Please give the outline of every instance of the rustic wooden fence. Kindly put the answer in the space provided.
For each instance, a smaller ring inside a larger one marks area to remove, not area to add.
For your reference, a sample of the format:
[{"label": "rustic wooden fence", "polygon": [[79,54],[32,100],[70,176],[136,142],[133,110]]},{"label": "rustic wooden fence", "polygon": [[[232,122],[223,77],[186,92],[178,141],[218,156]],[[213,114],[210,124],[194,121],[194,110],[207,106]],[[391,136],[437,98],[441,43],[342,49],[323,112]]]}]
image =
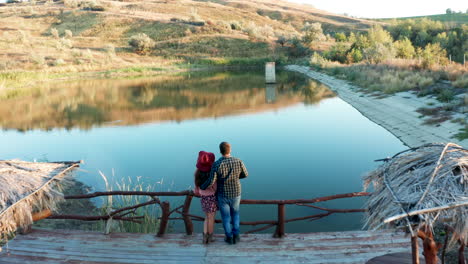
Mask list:
[{"label": "rustic wooden fence", "polygon": [[[51,215],[47,219],[71,219],[87,221],[112,220],[128,221],[140,223],[143,216],[139,216],[135,215],[138,208],[154,204],[158,204],[161,209],[159,228],[157,236],[163,236],[166,232],[169,220],[183,220],[185,227],[185,231],[190,236],[193,232],[193,221],[203,221],[204,217],[196,215],[190,214],[190,207],[194,195],[192,191],[188,190],[179,192],[156,192],[134,191],[119,191],[97,192],[81,195],[64,196],[66,200],[77,199],[86,199],[104,196],[125,195],[149,196],[150,200],[146,202],[130,206],[117,209],[105,215],[94,216],[76,215]],[[253,200],[245,199],[241,200],[241,204],[272,205],[276,205],[278,214],[277,219],[273,220],[252,221],[248,222],[244,221],[239,222],[242,225],[248,225],[252,226],[263,225],[262,227],[250,230],[243,233],[250,233],[259,232],[276,226],[274,237],[282,238],[285,234],[285,224],[296,221],[305,220],[317,220],[336,213],[349,213],[364,212],[364,209],[334,209],[317,206],[311,204],[339,199],[364,196],[370,196],[369,192],[354,192],[352,193],[340,194],[310,199],[280,200]],[[302,217],[286,219],[286,205],[304,206],[320,210],[323,212]],[[159,200],[164,196],[185,196],[185,200],[182,205],[172,208],[170,202]],[[217,218],[216,223],[222,223]],[[175,218],[172,214],[178,214]]]}]

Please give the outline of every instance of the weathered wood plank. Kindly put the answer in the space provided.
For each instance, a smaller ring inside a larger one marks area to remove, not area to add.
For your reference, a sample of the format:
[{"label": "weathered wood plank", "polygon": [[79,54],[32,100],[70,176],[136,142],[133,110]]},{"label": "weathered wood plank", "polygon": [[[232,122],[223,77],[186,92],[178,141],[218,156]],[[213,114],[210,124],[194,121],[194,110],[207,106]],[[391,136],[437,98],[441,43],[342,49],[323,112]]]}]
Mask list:
[{"label": "weathered wood plank", "polygon": [[241,243],[234,245],[226,245],[221,234],[215,236],[217,241],[207,246],[201,244],[201,233],[190,236],[183,234],[168,234],[163,238],[158,238],[151,234],[126,234],[118,233],[107,235],[99,233],[62,230],[35,230],[27,235],[20,235],[9,243],[9,255],[4,251],[0,253],[0,263],[68,263],[72,264],[79,263],[97,264],[108,263],[263,263],[275,262],[274,263],[363,263],[377,256],[398,252],[410,252],[410,238],[401,233],[396,233],[387,231],[375,232],[360,231],[299,234],[288,234],[282,239],[271,238],[271,234],[255,234],[243,235]]}]

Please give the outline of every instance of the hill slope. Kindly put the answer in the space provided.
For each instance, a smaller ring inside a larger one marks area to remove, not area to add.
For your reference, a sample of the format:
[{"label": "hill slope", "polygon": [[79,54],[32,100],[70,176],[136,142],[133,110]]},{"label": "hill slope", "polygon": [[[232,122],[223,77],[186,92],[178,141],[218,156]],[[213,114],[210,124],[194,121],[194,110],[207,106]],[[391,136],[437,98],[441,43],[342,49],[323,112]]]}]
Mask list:
[{"label": "hill slope", "polygon": [[[260,0],[243,1],[229,0],[157,0],[151,1],[66,0],[56,2],[46,1],[0,5],[0,71],[19,69],[34,70],[45,69],[49,72],[87,71],[127,67],[138,65],[163,65],[190,58],[204,59],[223,61],[235,58],[240,61],[276,56],[272,46],[277,37],[282,35],[289,36],[300,35],[299,31],[306,22],[321,22],[325,32],[365,30],[374,22],[346,17],[330,13],[307,6],[276,0],[272,1]],[[139,33],[145,33],[155,41],[155,47],[150,56],[140,56],[133,53],[128,44],[130,37]]]}]

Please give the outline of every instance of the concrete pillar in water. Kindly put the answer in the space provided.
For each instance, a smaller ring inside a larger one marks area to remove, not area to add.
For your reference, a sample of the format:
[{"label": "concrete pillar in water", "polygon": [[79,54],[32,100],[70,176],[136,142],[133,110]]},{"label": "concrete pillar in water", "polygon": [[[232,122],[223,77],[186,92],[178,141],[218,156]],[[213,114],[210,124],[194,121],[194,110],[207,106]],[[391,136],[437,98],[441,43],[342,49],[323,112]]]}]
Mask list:
[{"label": "concrete pillar in water", "polygon": [[275,62],[267,62],[265,65],[265,75],[266,83],[276,83]]}]

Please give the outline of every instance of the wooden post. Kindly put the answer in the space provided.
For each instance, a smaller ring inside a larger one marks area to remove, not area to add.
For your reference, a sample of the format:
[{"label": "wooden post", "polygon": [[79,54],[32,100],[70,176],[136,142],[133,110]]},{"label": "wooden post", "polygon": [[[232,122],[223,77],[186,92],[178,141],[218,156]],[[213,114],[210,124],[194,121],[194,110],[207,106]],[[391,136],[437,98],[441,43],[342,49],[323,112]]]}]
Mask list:
[{"label": "wooden post", "polygon": [[458,264],[466,264],[466,259],[464,255],[464,252],[465,246],[464,242],[460,239],[460,247],[458,253]]},{"label": "wooden post", "polygon": [[185,226],[187,236],[188,235],[192,235],[193,233],[193,224],[191,218],[188,214],[189,214],[190,207],[193,196],[191,195],[187,195],[184,203],[183,210],[183,219]]},{"label": "wooden post", "polygon": [[425,259],[425,263],[428,264],[436,264],[438,263],[438,259],[437,255],[438,249],[437,243],[434,240],[433,235],[431,231],[427,226],[423,226],[419,231],[418,229],[418,237],[419,237],[424,240],[423,241],[423,254]]},{"label": "wooden post", "polygon": [[278,222],[276,231],[274,237],[279,238],[280,238],[284,237],[285,233],[285,204],[281,204],[283,203],[279,204],[278,205]]},{"label": "wooden post", "polygon": [[418,241],[418,236],[416,235],[411,237],[411,241],[412,257],[412,263],[415,264],[419,264],[419,258]]},{"label": "wooden post", "polygon": [[165,201],[161,203],[162,214],[160,224],[159,230],[157,234],[158,237],[160,237],[164,236],[167,226],[169,219],[170,210],[170,206],[169,202]]}]

